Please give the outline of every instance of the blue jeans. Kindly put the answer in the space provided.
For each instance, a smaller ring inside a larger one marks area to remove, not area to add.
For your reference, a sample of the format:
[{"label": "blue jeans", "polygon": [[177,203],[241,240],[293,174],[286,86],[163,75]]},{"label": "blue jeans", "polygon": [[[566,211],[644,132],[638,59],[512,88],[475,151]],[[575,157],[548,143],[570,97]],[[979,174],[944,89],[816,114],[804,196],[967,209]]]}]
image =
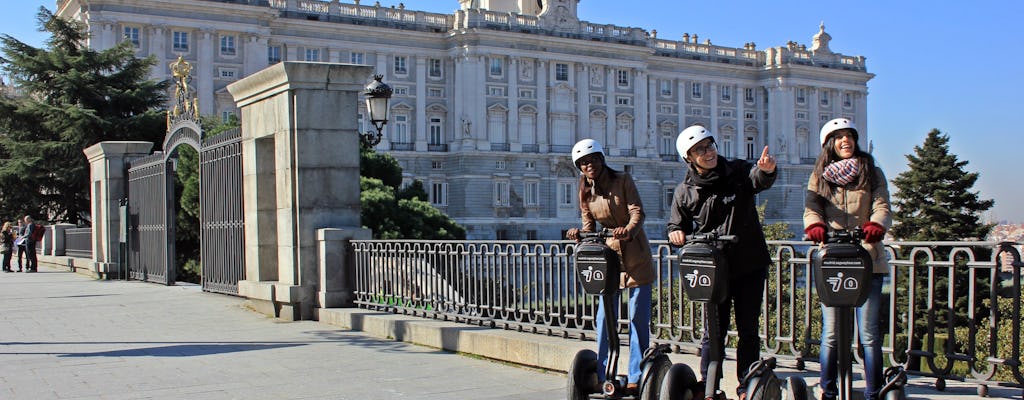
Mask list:
[{"label": "blue jeans", "polygon": [[[644,352],[649,346],[652,293],[651,285],[647,284],[639,287],[626,289],[629,297],[628,305],[629,327],[629,347],[630,353],[628,367],[628,376],[627,383],[638,383],[641,376],[641,368],[640,364]],[[598,378],[600,383],[606,380],[605,373],[609,356],[609,339],[606,331],[604,313],[605,304],[602,297],[595,317],[598,348]],[[613,310],[613,315],[618,316],[618,299],[616,299],[616,306]]]},{"label": "blue jeans", "polygon": [[[874,274],[872,278],[867,299],[863,305],[856,309],[856,319],[859,330],[859,339],[864,351],[864,377],[866,384],[865,399],[874,400],[877,396],[882,383],[883,360],[882,355],[882,337],[880,332],[883,278],[886,274]],[[838,394],[837,382],[838,370],[838,359],[836,330],[838,322],[837,308],[826,307],[822,306],[823,316],[823,329],[821,342],[820,361],[821,365],[820,384],[825,398],[835,399]]]}]

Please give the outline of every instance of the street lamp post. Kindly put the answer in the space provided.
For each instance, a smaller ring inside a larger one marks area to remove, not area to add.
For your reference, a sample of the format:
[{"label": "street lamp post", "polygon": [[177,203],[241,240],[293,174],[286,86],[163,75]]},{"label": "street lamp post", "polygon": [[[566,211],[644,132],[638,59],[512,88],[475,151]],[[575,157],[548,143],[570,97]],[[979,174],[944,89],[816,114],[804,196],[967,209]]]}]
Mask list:
[{"label": "street lamp post", "polygon": [[374,76],[374,80],[367,85],[364,92],[369,118],[376,130],[376,134],[370,133],[360,133],[361,139],[367,146],[372,147],[378,145],[382,138],[382,131],[388,120],[389,100],[394,92],[390,86],[382,82],[383,75],[378,74]]}]

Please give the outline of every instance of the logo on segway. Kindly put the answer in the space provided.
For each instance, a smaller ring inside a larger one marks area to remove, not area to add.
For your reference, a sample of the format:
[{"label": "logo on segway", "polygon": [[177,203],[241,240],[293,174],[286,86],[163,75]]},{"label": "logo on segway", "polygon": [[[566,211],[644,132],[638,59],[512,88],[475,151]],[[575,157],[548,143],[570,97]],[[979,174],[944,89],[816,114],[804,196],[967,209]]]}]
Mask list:
[{"label": "logo on segway", "polygon": [[594,271],[593,267],[588,267],[587,270],[580,271],[580,274],[584,277],[586,282],[598,281],[602,281],[605,279],[603,271],[598,270]]},{"label": "logo on segway", "polygon": [[687,280],[690,287],[695,287],[699,286],[706,287],[711,287],[711,280],[708,275],[700,274],[696,268],[693,272],[684,276]]},{"label": "logo on segway", "polygon": [[858,289],[859,283],[856,278],[852,277],[844,277],[844,273],[840,272],[836,276],[828,278],[826,280],[831,286],[833,292],[838,292],[841,290],[852,290],[854,291]]}]

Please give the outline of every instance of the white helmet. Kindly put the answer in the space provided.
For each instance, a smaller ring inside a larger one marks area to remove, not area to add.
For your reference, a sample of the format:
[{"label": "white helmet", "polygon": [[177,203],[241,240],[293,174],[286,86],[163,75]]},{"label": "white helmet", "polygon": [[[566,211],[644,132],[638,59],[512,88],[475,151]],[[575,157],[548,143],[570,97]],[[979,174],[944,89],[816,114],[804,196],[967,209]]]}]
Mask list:
[{"label": "white helmet", "polygon": [[593,139],[582,139],[573,146],[571,153],[573,164],[576,165],[578,160],[589,154],[600,153],[603,155],[603,149],[600,143]]},{"label": "white helmet", "polygon": [[824,146],[829,134],[838,130],[845,129],[851,129],[854,133],[854,140],[857,140],[858,133],[855,124],[847,118],[837,118],[829,121],[820,129],[820,141],[822,146]]},{"label": "white helmet", "polygon": [[686,159],[688,151],[699,142],[707,138],[711,138],[714,142],[714,136],[711,131],[700,125],[693,125],[683,130],[677,138],[676,146],[680,157]]}]

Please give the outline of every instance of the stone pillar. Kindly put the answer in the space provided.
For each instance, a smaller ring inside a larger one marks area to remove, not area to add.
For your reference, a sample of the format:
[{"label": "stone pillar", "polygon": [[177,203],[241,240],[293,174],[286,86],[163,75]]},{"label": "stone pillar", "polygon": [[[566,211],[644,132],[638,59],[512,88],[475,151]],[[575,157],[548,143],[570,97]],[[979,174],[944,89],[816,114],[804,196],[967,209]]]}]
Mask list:
[{"label": "stone pillar", "polygon": [[317,229],[317,237],[320,274],[319,289],[316,294],[319,308],[353,307],[354,303],[355,278],[354,274],[355,260],[349,240],[367,240],[372,238],[372,232],[368,229],[352,227],[343,229],[331,228]]},{"label": "stone pillar", "polygon": [[127,163],[134,159],[149,155],[153,146],[152,142],[136,142],[101,142],[87,148],[84,152],[90,164],[90,191],[92,220],[94,221],[92,228],[93,270],[104,276],[109,277],[116,274],[121,263],[119,258],[120,224],[119,201],[126,196],[127,182]]},{"label": "stone pillar", "polygon": [[197,62],[193,66],[194,68],[193,73],[198,83],[196,86],[196,92],[198,96],[199,110],[202,115],[208,115],[216,113],[214,97],[214,75],[217,73],[214,61],[215,57],[215,52],[219,51],[218,38],[214,31],[205,29],[197,32],[197,50],[196,48]]},{"label": "stone pillar", "polygon": [[52,245],[52,253],[47,254],[54,256],[66,256],[66,229],[75,228],[75,224],[62,223],[58,223],[49,227],[47,231],[47,235]]},{"label": "stone pillar", "polygon": [[424,56],[415,56],[415,74],[416,84],[415,91],[416,95],[415,104],[415,118],[414,131],[412,137],[415,144],[414,150],[418,152],[423,152],[427,151],[427,145],[428,141],[427,132],[426,100],[427,96],[426,85],[427,66],[428,59]]},{"label": "stone pillar", "polygon": [[549,129],[548,110],[548,96],[549,92],[548,83],[548,79],[552,72],[553,64],[544,60],[537,60],[537,69],[535,75],[537,81],[536,100],[537,113],[536,130],[536,136],[540,154],[550,152],[549,146],[552,136]]},{"label": "stone pillar", "polygon": [[341,64],[286,62],[276,64],[228,86],[229,91],[240,108],[243,129],[243,197],[245,229],[246,279],[239,282],[239,295],[246,297],[256,309],[283,319],[294,320],[315,318],[319,291],[332,288],[319,288],[323,275],[333,276],[338,272],[331,270],[319,271],[319,264],[331,268],[342,268],[337,264],[323,264],[318,258],[317,230],[327,228],[360,229],[359,175],[358,96],[371,78],[373,67]]}]

